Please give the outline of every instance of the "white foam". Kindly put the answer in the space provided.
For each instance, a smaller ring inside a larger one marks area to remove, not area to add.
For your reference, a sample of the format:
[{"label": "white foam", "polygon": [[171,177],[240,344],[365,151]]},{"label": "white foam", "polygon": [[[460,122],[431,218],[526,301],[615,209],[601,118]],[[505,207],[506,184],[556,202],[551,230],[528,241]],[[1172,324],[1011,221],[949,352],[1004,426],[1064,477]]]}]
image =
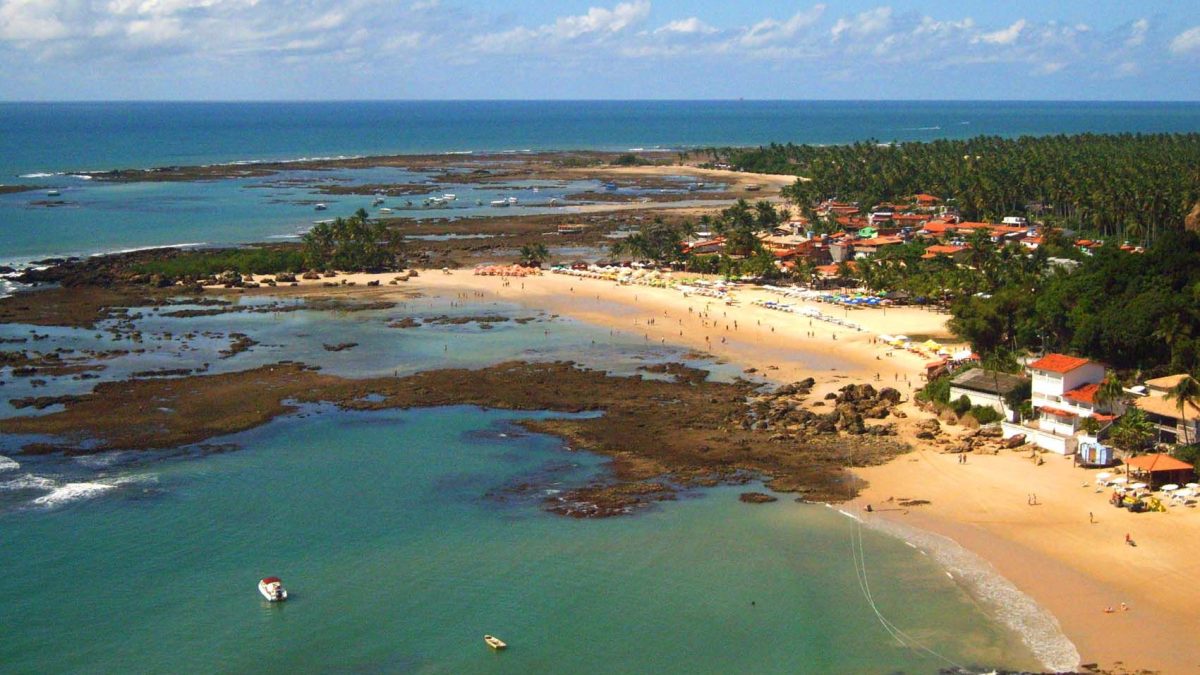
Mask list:
[{"label": "white foam", "polygon": [[90,257],[98,257],[108,255],[130,253],[160,249],[183,248],[193,248],[206,246],[208,242],[185,242],[185,243],[153,245],[112,250],[90,254]]},{"label": "white foam", "polygon": [[8,471],[15,470],[20,468],[20,464],[8,457],[0,455],[0,471]]},{"label": "white foam", "polygon": [[44,178],[53,177],[57,175],[62,175],[62,174],[40,172],[36,173],[22,174],[18,176],[21,178]]},{"label": "white foam", "polygon": [[40,506],[53,507],[83,499],[91,498],[115,488],[117,486],[110,484],[81,482],[79,483],[69,483],[56,488],[47,494],[32,500],[33,504]]},{"label": "white foam", "polygon": [[1057,672],[1076,670],[1080,664],[1081,658],[1075,646],[1063,632],[1057,619],[1034,600],[1001,575],[990,563],[946,537],[891,521],[879,519],[870,519],[864,523],[876,530],[897,537],[931,555],[953,580],[990,611],[1000,622],[1018,635],[1046,670]]},{"label": "white foam", "polygon": [[32,474],[25,474],[17,478],[8,481],[0,482],[0,491],[39,490],[51,490],[57,485],[52,479]]}]

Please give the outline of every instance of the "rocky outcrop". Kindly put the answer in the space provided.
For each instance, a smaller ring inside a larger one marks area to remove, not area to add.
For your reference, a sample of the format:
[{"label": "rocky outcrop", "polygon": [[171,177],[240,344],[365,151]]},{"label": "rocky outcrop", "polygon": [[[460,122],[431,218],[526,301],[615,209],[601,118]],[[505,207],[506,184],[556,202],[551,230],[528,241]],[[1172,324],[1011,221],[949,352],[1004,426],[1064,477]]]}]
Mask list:
[{"label": "rocky outcrop", "polygon": [[769,503],[778,501],[778,498],[774,496],[759,492],[744,492],[739,495],[739,500],[745,503],[760,504],[765,503]]}]

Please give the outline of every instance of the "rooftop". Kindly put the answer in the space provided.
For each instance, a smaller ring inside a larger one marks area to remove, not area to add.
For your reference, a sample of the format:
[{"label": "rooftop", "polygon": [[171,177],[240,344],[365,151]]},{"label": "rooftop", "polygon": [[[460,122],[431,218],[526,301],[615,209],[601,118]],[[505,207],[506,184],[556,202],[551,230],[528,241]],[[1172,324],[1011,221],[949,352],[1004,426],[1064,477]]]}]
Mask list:
[{"label": "rooftop", "polygon": [[972,368],[955,376],[951,381],[951,385],[964,389],[986,393],[1006,395],[1018,389],[1030,380],[1020,376],[979,368]]},{"label": "rooftop", "polygon": [[1088,364],[1089,360],[1084,358],[1074,357],[1062,354],[1054,353],[1045,356],[1027,365],[1031,369],[1040,370],[1058,373],[1066,373]]},{"label": "rooftop", "polygon": [[1181,413],[1178,401],[1171,399],[1167,399],[1165,395],[1153,395],[1134,399],[1134,405],[1146,412],[1168,418],[1180,420],[1181,414],[1185,414],[1190,421],[1200,418],[1200,408],[1196,404],[1188,403],[1185,407],[1183,413]]},{"label": "rooftop", "polygon": [[1176,386],[1183,378],[1187,377],[1186,373],[1181,374],[1177,374],[1146,380],[1144,384],[1149,388],[1162,391],[1167,391]]},{"label": "rooftop", "polygon": [[1096,383],[1089,383],[1064,393],[1063,397],[1069,400],[1079,403],[1095,404],[1095,398],[1099,390],[1100,385]]},{"label": "rooftop", "polygon": [[1124,461],[1126,465],[1146,471],[1154,472],[1161,471],[1169,471],[1192,470],[1194,466],[1165,454],[1146,454],[1148,455],[1135,456]]}]

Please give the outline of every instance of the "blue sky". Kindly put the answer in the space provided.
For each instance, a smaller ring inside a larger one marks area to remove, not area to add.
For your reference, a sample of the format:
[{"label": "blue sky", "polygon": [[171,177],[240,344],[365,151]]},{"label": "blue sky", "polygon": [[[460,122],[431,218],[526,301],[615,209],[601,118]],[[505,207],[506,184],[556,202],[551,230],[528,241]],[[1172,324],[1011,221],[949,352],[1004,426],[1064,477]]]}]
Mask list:
[{"label": "blue sky", "polygon": [[0,100],[190,99],[728,99],[1019,99],[1200,100],[1200,1],[1053,2],[1048,0],[799,2],[715,0],[534,1],[478,2],[437,0],[0,0]]}]

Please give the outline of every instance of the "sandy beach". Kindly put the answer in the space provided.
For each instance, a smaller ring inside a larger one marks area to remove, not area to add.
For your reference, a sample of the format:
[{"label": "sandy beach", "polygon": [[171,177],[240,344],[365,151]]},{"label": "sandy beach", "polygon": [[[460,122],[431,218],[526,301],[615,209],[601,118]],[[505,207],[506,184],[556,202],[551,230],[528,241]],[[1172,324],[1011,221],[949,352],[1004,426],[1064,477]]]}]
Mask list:
[{"label": "sandy beach", "polygon": [[[1200,652],[1191,629],[1200,619],[1200,590],[1189,580],[1200,563],[1200,511],[1176,506],[1164,514],[1134,514],[1109,506],[1106,492],[1096,490],[1094,472],[1072,467],[1071,460],[1045,454],[1042,466],[1030,461],[1028,451],[969,456],[967,463],[913,437],[913,424],[929,416],[910,404],[898,426],[916,450],[886,465],[855,470],[870,485],[848,509],[871,519],[885,519],[948,537],[980,557],[1056,617],[1085,662],[1106,668],[1135,667],[1174,673],[1200,670]],[[897,387],[907,397],[920,385],[925,358],[878,344],[873,338],[883,332],[949,341],[945,315],[919,308],[849,310],[813,302],[813,307],[857,324],[861,331],[752,305],[753,299],[774,297],[762,290],[735,291],[736,304],[666,289],[551,274],[506,280],[461,270],[449,273],[430,271],[404,284],[404,290],[451,297],[459,293],[513,302],[643,337],[648,342],[684,346],[751,369],[775,382],[788,382],[811,376],[817,380],[813,401],[849,382],[870,382]],[[386,285],[393,275],[345,275],[337,279],[356,282],[347,292],[385,296],[397,287]],[[891,501],[905,498],[929,500],[930,504],[907,509],[889,508]],[[382,280],[383,286],[363,288],[370,280]],[[1124,543],[1128,532],[1138,546]]]}]

